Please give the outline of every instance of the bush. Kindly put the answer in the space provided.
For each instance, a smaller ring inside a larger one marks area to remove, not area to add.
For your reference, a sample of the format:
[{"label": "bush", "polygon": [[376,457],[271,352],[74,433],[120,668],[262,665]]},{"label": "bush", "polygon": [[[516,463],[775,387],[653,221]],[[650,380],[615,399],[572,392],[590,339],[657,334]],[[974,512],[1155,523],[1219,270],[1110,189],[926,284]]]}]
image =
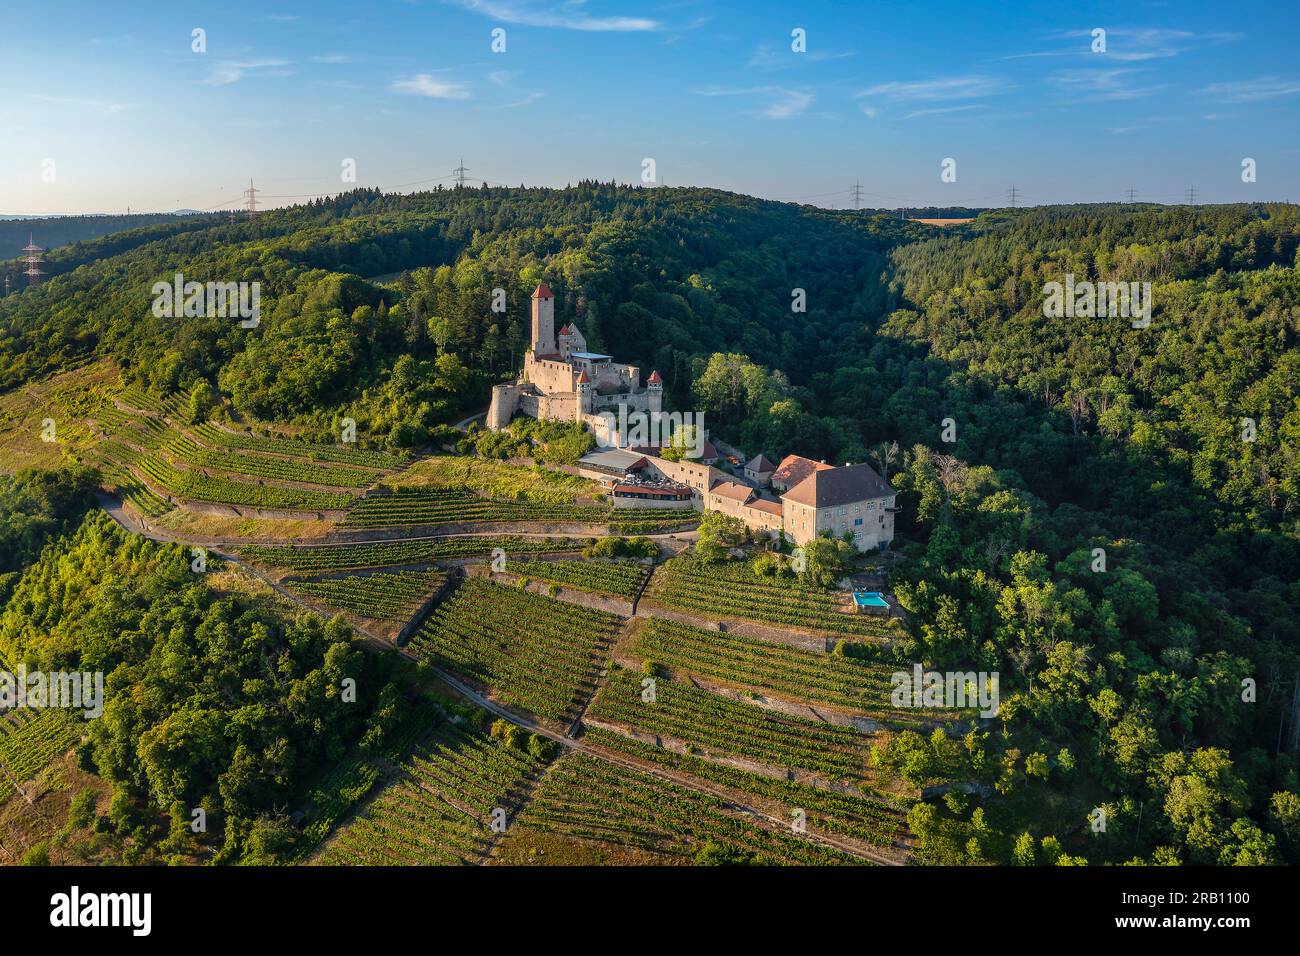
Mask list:
[{"label": "bush", "polygon": [[21,866],[50,866],[50,861],[49,856],[48,843],[44,842],[40,842],[30,848],[24,855],[21,860]]}]

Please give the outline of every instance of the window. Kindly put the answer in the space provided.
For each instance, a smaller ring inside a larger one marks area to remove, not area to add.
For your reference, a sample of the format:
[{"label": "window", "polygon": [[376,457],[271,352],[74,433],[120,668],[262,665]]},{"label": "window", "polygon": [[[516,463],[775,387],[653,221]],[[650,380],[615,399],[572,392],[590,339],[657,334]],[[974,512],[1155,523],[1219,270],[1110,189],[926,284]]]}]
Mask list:
[{"label": "window", "polygon": [[854,526],[861,526],[863,523],[863,518],[859,517],[854,519]]}]

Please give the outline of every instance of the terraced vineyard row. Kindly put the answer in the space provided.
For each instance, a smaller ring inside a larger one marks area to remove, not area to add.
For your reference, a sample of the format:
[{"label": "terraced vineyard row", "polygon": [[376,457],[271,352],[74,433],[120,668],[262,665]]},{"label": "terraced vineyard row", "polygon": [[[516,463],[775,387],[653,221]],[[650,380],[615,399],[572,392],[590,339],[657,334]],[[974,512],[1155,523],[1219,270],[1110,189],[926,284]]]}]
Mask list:
[{"label": "terraced vineyard row", "polygon": [[318,861],[327,865],[453,865],[480,863],[495,836],[490,827],[494,809],[506,810],[507,816],[519,805],[528,778],[541,770],[542,762],[483,734],[447,723],[438,728],[431,743],[418,748],[402,765],[399,778],[332,839]]},{"label": "terraced vineyard row", "polygon": [[419,657],[456,672],[492,689],[501,701],[545,718],[565,719],[584,691],[591,687],[603,653],[622,622],[617,616],[494,584],[475,577],[457,588],[452,597],[439,605],[416,633],[408,647]]},{"label": "terraced vineyard row", "polygon": [[732,789],[780,806],[783,813],[801,809],[806,811],[809,831],[839,834],[886,848],[906,834],[904,813],[910,801],[889,797],[888,802],[846,794],[764,775],[709,761],[696,756],[675,753],[601,728],[591,727],[583,736],[583,742],[617,751],[642,760],[647,760],[669,769],[686,773],[695,778]]},{"label": "terraced vineyard row", "polygon": [[281,481],[300,482],[343,488],[365,488],[374,482],[378,476],[373,471],[362,471],[334,464],[321,464],[256,454],[214,450],[200,445],[173,431],[163,447],[168,454],[190,465],[218,469],[236,474]]},{"label": "terraced vineyard row", "polygon": [[0,775],[0,801],[7,800],[15,791],[11,778],[20,782],[30,779],[54,759],[67,751],[77,742],[78,734],[73,718],[68,713],[55,709],[39,710],[23,708],[10,711],[0,711],[0,759],[8,773]]},{"label": "terraced vineyard row", "polygon": [[427,563],[456,558],[487,557],[498,547],[509,554],[563,553],[580,551],[589,543],[579,539],[554,539],[505,536],[464,536],[458,537],[359,544],[298,547],[290,546],[249,546],[240,550],[241,556],[266,565],[294,571],[310,572],[361,569]]},{"label": "terraced vineyard row", "polygon": [[841,865],[864,862],[848,854],[760,824],[729,810],[724,800],[666,782],[640,772],[617,766],[584,753],[569,753],[547,773],[511,829],[519,834],[530,830],[620,846],[641,848],[682,858],[694,857],[708,841],[745,854],[758,864]]},{"label": "terraced vineyard row", "polygon": [[837,780],[859,782],[866,774],[871,739],[854,729],[789,716],[704,691],[687,684],[657,678],[654,685],[655,698],[651,703],[643,700],[643,675],[620,669],[611,671],[607,685],[600,691],[586,714],[589,718],[618,723],[644,732],[675,738],[710,755],[746,758],[778,768],[800,768]]},{"label": "terraced vineyard row", "polygon": [[291,590],[339,609],[377,620],[404,620],[410,617],[430,594],[446,579],[446,574],[430,571],[400,571],[402,572],[353,575],[341,578],[319,578],[284,582]]},{"label": "terraced vineyard row", "polygon": [[509,561],[506,566],[507,572],[533,579],[551,582],[588,591],[609,593],[629,597],[636,594],[649,571],[647,566],[633,562],[587,561],[551,561],[529,560],[525,561]]},{"label": "terraced vineyard row", "polygon": [[608,510],[597,507],[567,504],[548,504],[485,498],[468,489],[401,489],[391,494],[373,495],[358,503],[342,524],[351,527],[378,527],[428,525],[451,522],[492,521],[580,521],[598,523],[607,520]]},{"label": "terraced vineyard row", "polygon": [[356,499],[355,495],[285,488],[277,486],[251,484],[222,477],[207,476],[197,471],[183,471],[154,456],[142,456],[134,463],[154,483],[170,493],[184,499],[275,509],[321,511],[347,509]]},{"label": "terraced vineyard row", "polygon": [[[896,666],[871,664],[850,658],[817,653],[731,633],[708,631],[665,619],[648,618],[633,642],[632,649],[637,656],[734,687],[770,692],[797,701],[821,702],[872,716],[905,721],[906,717],[890,707],[891,678]],[[925,711],[927,717],[952,716],[946,712]]]},{"label": "terraced vineyard row", "polygon": [[408,460],[405,456],[343,446],[314,444],[291,439],[275,438],[229,432],[210,423],[203,423],[194,427],[195,434],[203,441],[215,446],[307,459],[382,470],[394,470],[404,467]]},{"label": "terraced vineyard row", "polygon": [[883,636],[889,632],[884,620],[870,616],[843,612],[844,596],[802,587],[792,583],[769,583],[758,580],[747,568],[731,569],[724,564],[699,565],[689,557],[678,557],[667,562],[656,575],[650,596],[666,605],[710,616],[734,617],[779,625],[848,634]]}]

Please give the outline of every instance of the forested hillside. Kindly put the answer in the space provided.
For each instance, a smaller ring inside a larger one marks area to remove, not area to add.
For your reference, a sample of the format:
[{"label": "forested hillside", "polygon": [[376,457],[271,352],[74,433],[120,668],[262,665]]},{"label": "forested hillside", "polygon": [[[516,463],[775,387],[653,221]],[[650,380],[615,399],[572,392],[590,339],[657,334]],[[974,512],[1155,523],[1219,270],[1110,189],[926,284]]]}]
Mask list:
[{"label": "forested hillside", "polygon": [[[490,384],[514,377],[527,339],[527,294],[542,280],[556,292],[556,324],[576,322],[592,347],[664,375],[667,408],[702,409],[714,435],[775,460],[790,452],[837,462],[873,461],[901,493],[894,589],[910,616],[896,661],[1002,673],[1001,714],[960,742],[903,732],[877,754],[880,766],[918,786],[959,781],[987,786],[987,799],[955,791],[910,810],[918,858],[931,862],[1295,862],[1300,848],[1300,697],[1300,279],[1300,214],[1290,205],[1200,207],[1094,206],[991,211],[948,232],[882,215],[799,207],[704,189],[637,189],[585,182],[568,190],[469,188],[393,197],[366,190],[245,220],[193,220],[125,232],[56,253],[49,283],[0,301],[0,391],[8,391],[93,356],[114,359],[127,384],[143,392],[196,394],[234,423],[269,421],[330,444],[343,416],[390,449],[427,447],[451,423],[486,406]],[[150,288],[180,272],[189,280],[262,283],[262,320],[254,329],[224,318],[155,318]],[[1145,329],[1122,318],[1044,318],[1044,284],[1065,279],[1151,283],[1155,309]],[[1089,841],[1087,813],[1105,806],[1114,841]],[[506,290],[507,312],[492,312],[493,288]]]}]

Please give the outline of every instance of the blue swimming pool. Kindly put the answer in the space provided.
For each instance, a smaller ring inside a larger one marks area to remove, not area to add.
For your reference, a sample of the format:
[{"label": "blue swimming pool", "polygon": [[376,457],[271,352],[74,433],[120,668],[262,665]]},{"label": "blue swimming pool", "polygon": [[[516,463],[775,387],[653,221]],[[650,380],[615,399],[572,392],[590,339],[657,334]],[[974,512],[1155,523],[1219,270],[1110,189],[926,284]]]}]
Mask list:
[{"label": "blue swimming pool", "polygon": [[853,595],[855,603],[858,607],[865,607],[888,608],[890,605],[881,592],[869,591],[854,591]]}]

